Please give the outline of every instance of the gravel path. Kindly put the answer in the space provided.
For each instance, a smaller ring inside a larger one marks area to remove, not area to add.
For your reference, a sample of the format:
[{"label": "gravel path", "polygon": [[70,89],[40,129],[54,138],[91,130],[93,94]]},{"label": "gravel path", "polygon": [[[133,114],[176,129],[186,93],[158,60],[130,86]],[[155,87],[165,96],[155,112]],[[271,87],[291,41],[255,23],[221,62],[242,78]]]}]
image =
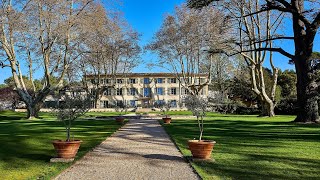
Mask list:
[{"label": "gravel path", "polygon": [[165,131],[155,119],[133,119],[111,137],[107,138],[104,142],[86,155],[72,166],[55,178],[58,179],[140,179],[181,179],[185,180],[194,179],[199,179],[198,177],[188,163],[184,160],[182,155],[171,141]]}]

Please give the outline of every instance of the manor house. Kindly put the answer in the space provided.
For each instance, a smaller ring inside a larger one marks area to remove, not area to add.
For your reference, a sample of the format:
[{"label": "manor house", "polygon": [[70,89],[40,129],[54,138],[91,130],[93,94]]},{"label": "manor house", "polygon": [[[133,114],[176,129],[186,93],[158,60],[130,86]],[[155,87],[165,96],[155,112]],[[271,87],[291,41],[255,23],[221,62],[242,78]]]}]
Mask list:
[{"label": "manor house", "polygon": [[[127,105],[127,106],[132,108],[141,107],[154,107],[158,104],[166,103],[170,103],[173,108],[184,107],[183,98],[189,93],[183,85],[184,81],[183,78],[179,78],[176,73],[128,73],[126,74],[118,74],[112,75],[110,74],[97,76],[95,75],[88,75],[84,77],[87,82],[91,94],[95,94],[97,88],[101,89],[99,99],[100,100],[92,102],[92,107],[97,109],[110,108],[117,106]],[[189,81],[194,78],[196,86],[207,81],[209,75],[203,74],[197,74],[189,77]],[[200,94],[205,97],[208,97],[208,84],[201,89]]]}]

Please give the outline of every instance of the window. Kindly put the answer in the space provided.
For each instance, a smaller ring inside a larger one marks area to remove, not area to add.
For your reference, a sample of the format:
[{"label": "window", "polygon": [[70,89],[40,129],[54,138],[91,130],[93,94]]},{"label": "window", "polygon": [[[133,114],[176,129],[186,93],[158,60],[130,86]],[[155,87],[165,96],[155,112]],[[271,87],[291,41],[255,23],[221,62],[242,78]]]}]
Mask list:
[{"label": "window", "polygon": [[108,108],[108,103],[109,105],[108,101],[101,101],[100,103],[100,107],[103,108]]},{"label": "window", "polygon": [[123,79],[117,79],[117,84],[123,84]]},{"label": "window", "polygon": [[130,88],[130,95],[135,96],[136,94],[136,89],[134,88]]},{"label": "window", "polygon": [[136,101],[134,100],[130,100],[130,102],[129,102],[131,107],[135,107],[136,105]]},{"label": "window", "polygon": [[188,95],[189,94],[189,90],[188,89],[184,89],[185,94]]},{"label": "window", "polygon": [[95,103],[96,102],[92,101],[90,103],[90,108],[95,108]]},{"label": "window", "polygon": [[164,95],[164,93],[163,88],[156,88],[156,91],[157,95]]},{"label": "window", "polygon": [[111,96],[111,89],[109,88],[107,88],[103,93],[104,96]]},{"label": "window", "polygon": [[144,97],[149,97],[151,94],[151,88],[144,88]]},{"label": "window", "polygon": [[136,79],[130,79],[129,82],[131,84],[136,84]]},{"label": "window", "polygon": [[163,83],[163,78],[157,78],[157,81],[156,82],[160,84]]},{"label": "window", "polygon": [[124,105],[122,100],[117,100],[116,102],[116,106],[121,107],[125,106]]},{"label": "window", "polygon": [[171,100],[170,105],[171,103],[171,107],[177,107],[177,101],[175,100]]},{"label": "window", "polygon": [[176,83],[176,78],[170,78],[170,83]]},{"label": "window", "polygon": [[150,79],[148,78],[144,78],[144,84],[150,84]]},{"label": "window", "polygon": [[123,89],[122,88],[118,88],[117,91],[117,95],[123,95]]},{"label": "window", "polygon": [[177,95],[177,89],[175,88],[171,88],[171,93],[170,91],[171,95]]},{"label": "window", "polygon": [[90,94],[94,96],[96,95],[96,91],[94,89],[90,89]]},{"label": "window", "polygon": [[155,107],[162,107],[160,106],[164,105],[165,101],[164,103],[164,100],[157,100],[155,103]]},{"label": "window", "polygon": [[104,84],[110,84],[111,83],[111,79],[104,79]]}]

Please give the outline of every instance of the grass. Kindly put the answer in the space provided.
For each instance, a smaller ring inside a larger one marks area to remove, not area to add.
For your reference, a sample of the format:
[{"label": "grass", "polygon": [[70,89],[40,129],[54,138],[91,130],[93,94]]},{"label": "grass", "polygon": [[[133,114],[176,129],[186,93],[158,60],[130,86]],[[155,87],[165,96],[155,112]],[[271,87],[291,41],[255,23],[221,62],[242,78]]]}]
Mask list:
[{"label": "grass", "polygon": [[[320,179],[320,125],[306,125],[290,123],[295,118],[292,116],[279,116],[272,118],[260,118],[255,116],[225,115],[209,113],[205,123],[205,130],[203,139],[217,141],[212,156],[216,162],[192,162],[192,165],[203,179]],[[170,125],[163,125],[172,138],[185,156],[191,156],[190,152],[187,148],[187,140],[191,139],[198,138],[198,130],[196,120],[173,120]]]},{"label": "grass", "polygon": [[[51,142],[56,139],[65,139],[65,130],[63,124],[44,112],[40,115],[42,119],[32,120],[24,120],[25,114],[7,111],[5,111],[0,113],[0,141],[1,145],[0,152],[0,175],[1,179],[49,179],[55,176],[72,164],[73,163],[50,163],[50,158],[55,155],[54,149]],[[72,130],[72,135],[76,139],[81,139],[83,142],[78,152],[77,159],[83,156],[87,152],[100,143],[114,132],[121,126],[114,121],[108,121],[80,120],[75,122],[74,128]]]}]

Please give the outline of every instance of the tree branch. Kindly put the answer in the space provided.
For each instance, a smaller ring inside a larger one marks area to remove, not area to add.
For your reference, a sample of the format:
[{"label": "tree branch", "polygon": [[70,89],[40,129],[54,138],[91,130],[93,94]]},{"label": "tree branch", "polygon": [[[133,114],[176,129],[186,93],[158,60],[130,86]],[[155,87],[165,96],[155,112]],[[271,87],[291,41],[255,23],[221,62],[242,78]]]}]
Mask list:
[{"label": "tree branch", "polygon": [[[280,37],[273,37],[265,39],[254,41],[256,40],[252,40],[252,42],[246,45],[249,46],[256,43],[260,43],[276,40],[294,40],[294,37],[278,36]],[[239,42],[235,44],[240,45],[241,45]],[[243,46],[243,43],[242,44]]]},{"label": "tree branch", "polygon": [[266,0],[267,2],[267,4],[263,7],[261,11],[276,10],[280,11],[281,12],[286,12],[297,15],[301,21],[303,21],[306,26],[310,26],[311,25],[308,19],[300,13],[299,13],[297,9],[296,9],[287,2],[283,0],[278,0],[276,1],[280,2],[283,6],[280,5],[275,3],[274,1]]},{"label": "tree branch", "polygon": [[311,25],[314,26],[315,29],[318,29],[320,26],[320,12],[319,12],[316,17],[313,21]]},{"label": "tree branch", "polygon": [[250,50],[244,50],[231,55],[231,56],[234,55],[245,52],[261,51],[266,51],[277,52],[291,59],[294,59],[295,56],[289,53],[283,49],[281,48],[256,48],[258,49]]}]

